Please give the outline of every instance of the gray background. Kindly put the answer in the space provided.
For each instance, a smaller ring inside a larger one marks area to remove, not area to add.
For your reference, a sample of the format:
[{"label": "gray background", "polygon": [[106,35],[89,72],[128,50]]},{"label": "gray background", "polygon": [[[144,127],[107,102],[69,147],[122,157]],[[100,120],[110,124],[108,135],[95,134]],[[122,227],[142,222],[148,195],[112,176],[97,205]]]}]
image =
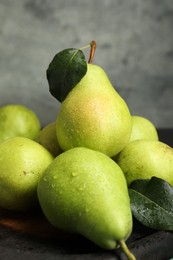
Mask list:
[{"label": "gray background", "polygon": [[[128,104],[132,114],[142,115],[148,118],[159,128],[173,127],[173,9],[173,0],[73,0],[0,0],[0,106],[9,103],[21,103],[33,109],[39,117],[43,126],[55,119],[61,104],[49,93],[46,70],[54,55],[63,49],[71,47],[79,48],[87,44],[94,39],[97,43],[97,49],[94,62],[103,67],[115,87]],[[85,51],[86,57],[89,53]]]}]

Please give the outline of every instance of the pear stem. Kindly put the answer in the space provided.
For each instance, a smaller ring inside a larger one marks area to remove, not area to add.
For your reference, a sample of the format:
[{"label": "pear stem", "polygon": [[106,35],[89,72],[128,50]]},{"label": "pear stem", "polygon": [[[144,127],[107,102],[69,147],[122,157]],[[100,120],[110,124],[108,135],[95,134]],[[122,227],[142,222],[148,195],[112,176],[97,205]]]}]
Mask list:
[{"label": "pear stem", "polygon": [[87,44],[89,45],[84,46],[78,49],[81,50],[86,49],[92,46],[90,45],[92,44]]},{"label": "pear stem", "polygon": [[131,253],[126,244],[124,240],[120,240],[119,243],[123,251],[129,260],[136,260],[136,257]]},{"label": "pear stem", "polygon": [[96,42],[93,40],[90,44],[91,47],[90,54],[89,58],[88,63],[92,63],[94,56],[96,48]]}]

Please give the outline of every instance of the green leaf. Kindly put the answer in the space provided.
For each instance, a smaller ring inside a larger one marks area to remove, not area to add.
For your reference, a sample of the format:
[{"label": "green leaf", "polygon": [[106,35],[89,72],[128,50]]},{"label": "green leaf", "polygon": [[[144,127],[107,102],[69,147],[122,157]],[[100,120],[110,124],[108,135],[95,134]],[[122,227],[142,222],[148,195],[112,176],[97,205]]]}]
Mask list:
[{"label": "green leaf", "polygon": [[49,85],[49,90],[50,92],[58,101],[63,102],[63,101],[72,89],[83,77],[86,73],[87,69],[87,63],[85,59],[85,57],[82,51],[78,49],[70,48],[71,49],[66,49],[56,54],[55,56],[49,65],[49,66],[46,72],[47,74],[47,78]]},{"label": "green leaf", "polygon": [[153,177],[149,180],[137,180],[132,182],[129,188],[129,194],[131,202],[131,208],[133,216],[144,225],[150,228],[158,230],[166,230],[173,231],[173,187],[167,182],[160,178]]}]

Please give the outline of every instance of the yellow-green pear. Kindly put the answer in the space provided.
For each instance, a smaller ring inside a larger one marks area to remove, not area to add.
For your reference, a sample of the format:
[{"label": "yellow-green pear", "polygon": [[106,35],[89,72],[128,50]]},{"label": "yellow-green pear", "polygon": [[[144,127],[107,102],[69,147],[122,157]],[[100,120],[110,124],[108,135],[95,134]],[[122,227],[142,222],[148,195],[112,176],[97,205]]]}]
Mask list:
[{"label": "yellow-green pear", "polygon": [[155,125],[148,119],[144,117],[140,116],[132,115],[132,131],[130,139],[130,142],[135,140],[142,139],[150,140],[154,140],[158,141],[159,140],[157,131]]},{"label": "yellow-green pear", "polygon": [[154,176],[163,179],[172,185],[173,185],[173,148],[164,143],[159,141],[145,140],[136,140],[128,144],[119,154],[116,158],[116,161],[123,171],[129,186],[132,181],[139,179],[150,179]]},{"label": "yellow-green pear", "polygon": [[57,228],[68,232],[77,233],[84,236],[101,247],[107,249],[112,249],[116,248],[120,241],[126,240],[132,232],[132,218],[130,206],[130,202],[128,193],[127,184],[123,173],[119,166],[109,157],[103,153],[82,147],[75,147],[61,154],[53,160],[41,177],[38,184],[38,196],[41,207],[46,217],[51,224]]},{"label": "yellow-green pear", "polygon": [[0,143],[12,137],[19,136],[26,137],[31,139],[35,139],[39,132],[41,127],[40,122],[35,112],[28,108],[22,105],[16,104],[9,104],[4,106],[0,107]]},{"label": "yellow-green pear", "polygon": [[131,116],[128,106],[122,98],[116,91],[102,68],[93,64],[87,64],[87,71],[85,75],[81,80],[70,92],[62,103],[57,119],[57,127],[56,129],[58,141],[62,150],[67,150],[74,147],[85,147],[102,152],[111,157],[120,152],[126,145],[129,141],[132,127]]},{"label": "yellow-green pear", "polygon": [[56,122],[53,122],[49,124],[42,128],[38,135],[36,139],[36,141],[44,147],[55,157],[59,155],[62,151],[58,143],[56,133]]},{"label": "yellow-green pear", "polygon": [[30,139],[23,137],[12,137],[5,141],[0,144],[0,207],[11,210],[25,211],[35,207],[39,205],[37,197],[37,185],[40,178],[43,172],[52,161],[53,157],[46,149],[36,142]]}]

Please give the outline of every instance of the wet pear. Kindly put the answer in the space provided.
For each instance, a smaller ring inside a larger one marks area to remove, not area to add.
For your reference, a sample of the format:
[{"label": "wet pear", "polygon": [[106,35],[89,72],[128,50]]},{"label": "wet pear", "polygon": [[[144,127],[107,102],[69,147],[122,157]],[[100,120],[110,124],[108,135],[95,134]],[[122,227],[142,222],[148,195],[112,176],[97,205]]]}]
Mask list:
[{"label": "wet pear", "polygon": [[88,64],[86,75],[81,80],[70,92],[62,103],[57,120],[57,127],[56,129],[58,141],[63,151],[75,147],[85,147],[102,152],[111,157],[120,152],[127,144],[130,138],[132,126],[131,117],[128,106],[122,98],[116,91],[112,85],[103,69],[95,64]]},{"label": "wet pear", "polygon": [[128,185],[134,180],[141,179],[149,179],[154,176],[163,179],[172,185],[173,185],[173,148],[164,143],[159,141],[143,140],[136,140],[129,143],[119,154],[116,158],[116,161],[121,168],[125,175]]},{"label": "wet pear", "polygon": [[57,156],[45,171],[38,184],[38,196],[41,207],[46,217],[51,224],[57,228],[69,232],[81,234],[101,247],[107,249],[112,249],[116,248],[120,241],[126,240],[132,232],[132,218],[128,193],[127,184],[123,173],[119,166],[110,158],[103,153],[86,148],[80,147],[75,147]]}]

